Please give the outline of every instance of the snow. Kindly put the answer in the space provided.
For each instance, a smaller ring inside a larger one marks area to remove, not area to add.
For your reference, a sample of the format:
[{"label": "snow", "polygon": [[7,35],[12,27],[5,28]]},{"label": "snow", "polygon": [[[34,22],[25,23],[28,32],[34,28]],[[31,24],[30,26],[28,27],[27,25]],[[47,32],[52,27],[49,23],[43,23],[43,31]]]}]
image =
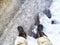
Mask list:
[{"label": "snow", "polygon": [[48,35],[48,37],[51,41],[53,44],[54,45],[58,45],[56,44],[60,45],[60,24],[54,24],[52,25],[53,24],[49,25],[49,26],[45,28],[44,32]]},{"label": "snow", "polygon": [[59,3],[60,5],[60,0],[54,0],[54,1],[51,6],[50,9],[52,14],[52,18],[58,22],[56,23],[60,23],[60,19],[59,21],[60,17],[60,7]]},{"label": "snow", "polygon": [[39,45],[37,43],[37,39],[32,38],[34,37],[27,36],[27,39],[28,45]]},{"label": "snow", "polygon": [[[60,0],[54,0],[54,1],[51,6],[50,8],[52,15],[52,20],[55,20],[56,22],[56,24],[50,24],[47,26],[45,25],[44,33],[45,32],[46,33],[53,44],[54,45],[60,45],[60,7],[59,3],[60,5]],[[47,21],[47,20],[46,19],[46,21]]]},{"label": "snow", "polygon": [[[52,14],[52,18],[50,19],[49,20],[46,16],[42,16],[40,19],[42,25],[43,23],[44,27],[44,31],[47,35],[49,39],[50,39],[53,44],[54,45],[60,45],[60,7],[59,3],[60,5],[60,0],[54,0],[54,1],[51,6],[50,9]],[[27,42],[28,40],[28,45],[34,45],[32,44],[37,45],[37,40],[32,37],[29,37],[28,35]],[[56,21],[56,24],[51,24],[51,21],[54,20]]]}]

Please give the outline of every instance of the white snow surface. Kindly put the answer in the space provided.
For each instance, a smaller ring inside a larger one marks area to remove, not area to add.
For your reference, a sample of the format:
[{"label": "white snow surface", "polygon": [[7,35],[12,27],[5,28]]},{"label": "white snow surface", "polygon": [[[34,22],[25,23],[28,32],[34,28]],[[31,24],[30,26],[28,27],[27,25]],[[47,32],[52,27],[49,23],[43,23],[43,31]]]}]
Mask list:
[{"label": "white snow surface", "polygon": [[34,37],[27,36],[27,39],[28,45],[39,45],[37,43],[37,39],[32,38]]},{"label": "white snow surface", "polygon": [[[51,6],[50,8],[52,15],[52,19],[48,19],[46,16],[42,16],[40,20],[41,20],[41,25],[42,23],[44,27],[44,31],[53,44],[54,45],[60,45],[60,7],[59,3],[60,5],[60,0],[54,0],[54,1]],[[39,45],[37,43],[37,39],[35,39],[32,37],[29,36],[27,37],[28,45]],[[51,24],[51,20],[56,20],[56,24]]]}]

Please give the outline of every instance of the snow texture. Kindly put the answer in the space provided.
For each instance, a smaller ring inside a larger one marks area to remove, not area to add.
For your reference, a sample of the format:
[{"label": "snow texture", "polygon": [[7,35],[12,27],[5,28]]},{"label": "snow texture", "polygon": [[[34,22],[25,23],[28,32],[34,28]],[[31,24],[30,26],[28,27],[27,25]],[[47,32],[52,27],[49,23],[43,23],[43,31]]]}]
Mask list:
[{"label": "snow texture", "polygon": [[[49,39],[51,40],[51,42],[53,43],[53,45],[60,45],[60,5],[59,5],[60,4],[60,0],[54,0],[52,4],[51,7],[50,6],[51,14],[52,14],[52,18],[50,19],[46,15],[42,15],[42,16],[40,15],[40,21],[42,21],[40,23],[43,24],[44,27],[44,31],[47,35]],[[29,45],[33,45],[34,44],[34,45],[37,45],[37,40],[32,37],[28,37],[28,43],[29,43]],[[55,22],[56,24],[51,24],[51,22],[52,20],[57,21]],[[40,14],[41,14],[41,13]],[[31,43],[30,43],[31,42]]]}]

